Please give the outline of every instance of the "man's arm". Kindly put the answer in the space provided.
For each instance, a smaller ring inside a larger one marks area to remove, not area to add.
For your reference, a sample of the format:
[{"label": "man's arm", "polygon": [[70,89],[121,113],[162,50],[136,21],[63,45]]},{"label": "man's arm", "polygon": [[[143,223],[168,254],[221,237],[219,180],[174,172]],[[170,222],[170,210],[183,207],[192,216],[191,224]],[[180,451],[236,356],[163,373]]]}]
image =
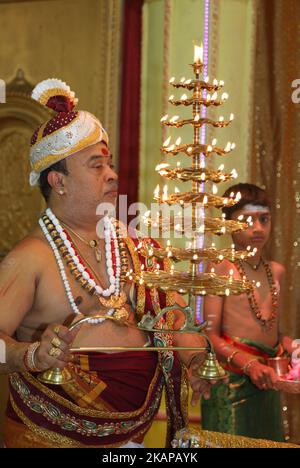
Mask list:
[{"label": "man's arm", "polygon": [[36,277],[32,262],[26,253],[27,249],[25,245],[29,244],[25,241],[13,250],[0,264],[0,339],[5,343],[5,357],[6,363],[0,365],[0,373],[7,373],[24,370],[23,359],[24,355],[28,347],[29,343],[21,343],[12,338],[17,329],[32,306],[34,298]]},{"label": "man's arm", "polygon": [[[44,245],[41,241],[33,239],[26,239],[19,244],[15,248],[3,261],[0,265],[0,339],[4,342],[5,352],[5,363],[0,363],[0,374],[5,374],[25,370],[24,357],[31,343],[19,342],[13,338],[15,333],[22,323],[27,315],[33,307],[36,291],[41,273],[42,262],[40,260],[43,256],[43,251]],[[39,370],[43,370],[53,367],[58,367],[63,368],[70,359],[68,348],[73,336],[68,329],[60,325],[59,335],[54,332],[56,324],[52,324],[42,333],[40,344],[37,349],[35,355],[35,364]],[[56,359],[49,355],[49,351],[52,346],[51,342],[57,335],[61,342],[60,348],[62,354]]]}]

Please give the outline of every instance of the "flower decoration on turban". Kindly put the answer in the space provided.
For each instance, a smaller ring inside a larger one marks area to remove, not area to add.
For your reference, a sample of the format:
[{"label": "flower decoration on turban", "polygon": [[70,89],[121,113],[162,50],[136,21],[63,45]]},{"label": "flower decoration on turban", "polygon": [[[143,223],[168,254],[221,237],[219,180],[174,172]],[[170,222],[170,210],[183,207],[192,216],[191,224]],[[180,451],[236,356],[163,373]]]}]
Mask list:
[{"label": "flower decoration on turban", "polygon": [[31,171],[29,180],[31,186],[39,184],[40,173],[55,163],[79,151],[97,143],[103,141],[108,145],[108,136],[101,123],[95,116],[88,112],[79,110],[75,112],[74,108],[78,101],[68,85],[58,79],[47,79],[38,84],[34,89],[32,93],[32,98],[41,104],[52,109],[56,112],[55,116],[40,126],[34,133],[31,140],[30,157]]}]

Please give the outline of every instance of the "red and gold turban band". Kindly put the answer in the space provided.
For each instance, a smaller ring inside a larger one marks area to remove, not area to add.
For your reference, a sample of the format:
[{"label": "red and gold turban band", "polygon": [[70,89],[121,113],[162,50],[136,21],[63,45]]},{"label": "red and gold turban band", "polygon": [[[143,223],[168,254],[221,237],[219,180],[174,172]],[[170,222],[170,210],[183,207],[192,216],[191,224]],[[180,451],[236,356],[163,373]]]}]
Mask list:
[{"label": "red and gold turban band", "polygon": [[47,79],[38,84],[34,89],[32,93],[32,98],[40,103],[54,110],[57,114],[52,118],[40,126],[34,133],[31,140],[30,159],[31,166],[30,181],[30,185],[38,185],[41,172],[48,168],[55,163],[79,151],[99,142],[103,141],[108,145],[108,136],[101,123],[95,116],[86,111],[75,111],[73,110],[78,101],[75,97],[75,95],[65,83],[57,79]]}]

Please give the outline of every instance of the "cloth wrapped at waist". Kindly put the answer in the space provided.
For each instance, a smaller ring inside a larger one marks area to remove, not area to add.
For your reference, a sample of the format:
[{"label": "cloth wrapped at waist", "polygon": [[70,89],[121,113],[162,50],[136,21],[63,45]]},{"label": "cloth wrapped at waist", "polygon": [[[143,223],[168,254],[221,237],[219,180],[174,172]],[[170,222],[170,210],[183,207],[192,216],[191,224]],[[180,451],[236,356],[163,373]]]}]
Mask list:
[{"label": "cloth wrapped at waist", "polygon": [[[283,351],[281,343],[274,347],[271,347],[264,344],[243,338],[231,337],[225,334],[220,337],[234,347],[237,351],[241,351],[245,354],[249,354],[249,359],[256,359],[265,364],[268,358],[270,358],[282,355]],[[225,370],[241,375],[243,375],[243,371],[230,364],[226,363],[227,364],[221,363]]]},{"label": "cloth wrapped at waist", "polygon": [[159,408],[163,386],[163,378],[158,364],[157,353],[139,351],[108,354],[104,353],[96,354],[77,355],[75,363],[68,366],[73,378],[72,382],[62,386],[53,386],[40,383],[34,375],[27,373],[15,373],[10,375],[10,400],[7,412],[7,422],[5,434],[5,446],[12,446],[14,436],[8,428],[14,426],[16,435],[16,424],[22,425],[24,431],[39,439],[41,444],[49,442],[46,446],[63,447],[80,447],[85,446],[106,447],[120,446],[130,441],[141,441]]}]

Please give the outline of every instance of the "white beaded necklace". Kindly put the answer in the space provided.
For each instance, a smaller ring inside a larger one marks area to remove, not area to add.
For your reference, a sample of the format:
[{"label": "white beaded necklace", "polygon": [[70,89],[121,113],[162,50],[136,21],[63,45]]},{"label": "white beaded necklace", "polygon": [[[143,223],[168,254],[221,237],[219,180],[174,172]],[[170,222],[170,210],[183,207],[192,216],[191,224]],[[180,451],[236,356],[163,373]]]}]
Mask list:
[{"label": "white beaded necklace", "polygon": [[[120,292],[120,275],[121,267],[119,247],[115,227],[108,216],[104,217],[104,232],[105,242],[106,262],[107,272],[109,277],[110,285],[107,289],[103,290],[101,286],[96,283],[79,259],[71,243],[68,239],[66,234],[59,221],[50,208],[47,208],[46,213],[49,218],[50,219],[73,260],[84,279],[88,282],[90,286],[94,287],[97,295],[100,296],[108,297],[115,293],[117,297]],[[52,249],[59,268],[60,273],[71,308],[76,315],[82,315],[75,302],[65,270],[62,258],[56,245],[48,231],[44,221],[40,218],[39,223],[41,228]],[[113,240],[116,265],[116,277],[114,274],[112,259],[111,244],[111,239]],[[106,318],[100,318],[94,319],[92,318],[87,321],[92,324],[97,324],[103,322]],[[109,309],[106,315],[110,316],[114,313],[114,309]]]}]

